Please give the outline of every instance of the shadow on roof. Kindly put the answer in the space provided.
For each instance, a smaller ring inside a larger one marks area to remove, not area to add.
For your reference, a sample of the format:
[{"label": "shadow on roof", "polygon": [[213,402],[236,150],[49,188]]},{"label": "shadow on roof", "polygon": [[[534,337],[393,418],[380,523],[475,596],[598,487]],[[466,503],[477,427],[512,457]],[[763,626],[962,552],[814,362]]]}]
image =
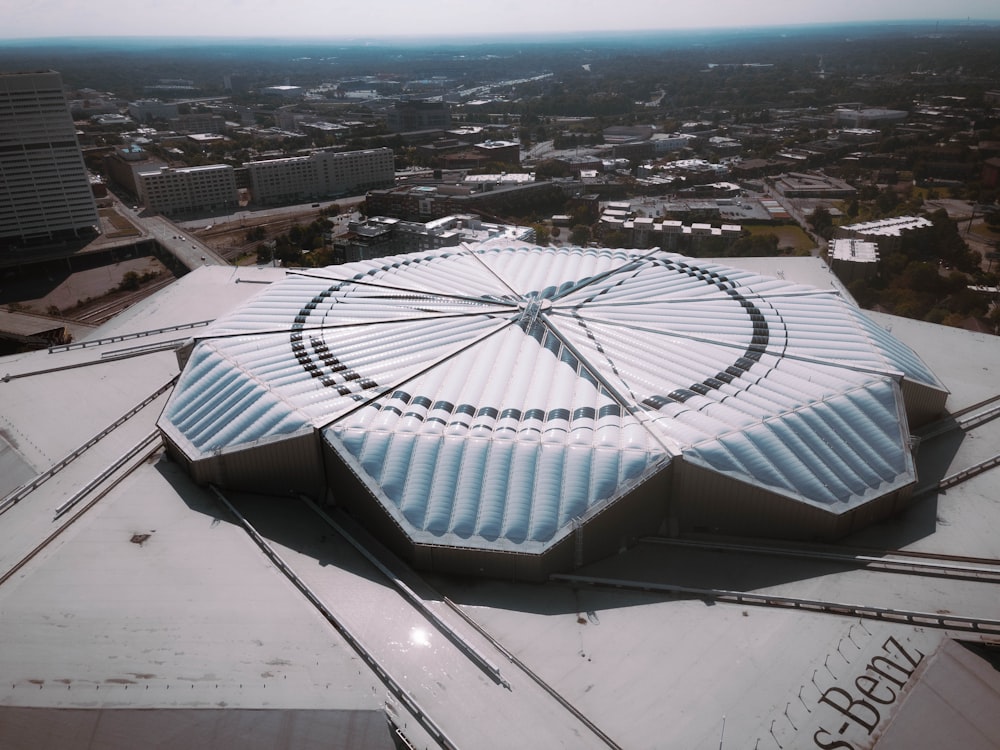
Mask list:
[{"label": "shadow on roof", "polygon": [[[862,566],[848,562],[808,560],[761,555],[748,558],[737,554],[677,547],[650,538],[616,555],[578,569],[575,574],[643,583],[660,583],[693,588],[752,591],[849,571]],[[579,589],[562,583],[514,584],[453,575],[415,573],[361,530],[354,529],[362,541],[424,597],[433,600],[446,597],[463,606],[480,606],[546,615],[575,614],[581,618],[596,607],[614,609],[700,597],[613,590],[588,589],[584,606]],[[226,492],[226,497],[268,542],[312,558],[320,566],[333,566],[384,586],[391,585],[351,545],[298,498]],[[937,526],[937,494],[931,492],[897,517],[877,524],[846,540],[851,544],[876,549],[895,549],[932,534]],[[163,459],[157,467],[189,507],[217,522],[238,522],[209,489],[195,486],[178,465]],[[934,438],[933,449],[919,453],[922,485],[936,482],[944,475],[964,436],[954,431]]]}]

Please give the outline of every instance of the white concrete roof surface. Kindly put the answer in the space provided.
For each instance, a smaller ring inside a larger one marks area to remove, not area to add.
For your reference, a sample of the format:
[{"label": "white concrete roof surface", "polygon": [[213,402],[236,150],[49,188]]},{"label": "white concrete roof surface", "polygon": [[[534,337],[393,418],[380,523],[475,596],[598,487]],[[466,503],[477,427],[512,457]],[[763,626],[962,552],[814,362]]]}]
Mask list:
[{"label": "white concrete roof surface", "polygon": [[[997,744],[997,689],[982,687],[992,670],[954,655],[950,631],[799,611],[747,607],[632,592],[436,578],[434,584],[623,748],[810,748],[821,730],[856,747],[913,747],[914,736],[984,750]],[[160,457],[145,464],[0,588],[0,705],[45,707],[376,708],[388,701],[385,687],[219,507],[177,467]],[[0,359],[0,372],[17,376],[0,384],[0,426],[9,446],[37,473],[78,447],[179,373],[170,351],[107,361],[100,355],[191,334],[174,331],[58,353],[37,352]],[[447,731],[462,732],[466,747],[509,748],[509,733],[478,734],[472,717],[497,713],[502,689],[481,691],[471,663],[435,660],[444,639],[433,633],[426,665],[407,636],[413,623],[396,621],[382,612],[385,582],[358,575],[317,536],[302,540],[279,526],[292,511],[274,507],[270,532],[299,569],[332,587],[327,594],[371,643],[385,643],[384,662]],[[686,569],[718,583],[738,574],[747,590],[836,596],[855,603],[927,606],[973,616],[997,617],[997,597],[988,584],[928,585],[928,578],[865,575],[833,568],[819,572],[793,560],[765,569],[721,555],[702,565],[682,557],[665,566],[658,547],[644,544],[585,571],[631,579],[654,575],[667,582]],[[850,543],[1000,559],[995,469],[924,499],[897,519],[866,529]],[[992,337],[874,313],[865,316],[914,349],[950,390],[953,411],[999,396],[1000,342]],[[163,396],[71,465],[27,498],[0,515],[0,568],[5,571],[53,530],[52,509],[156,423]],[[204,267],[100,329],[104,337],[217,318],[263,287],[235,281],[234,269]],[[853,721],[837,736],[844,717],[820,699],[832,687],[857,693],[855,681],[892,638],[921,662],[889,705],[882,705],[872,734]],[[997,453],[1000,422],[991,421],[965,435],[961,431],[923,442],[915,463],[923,481],[952,474]],[[529,746],[534,732],[553,732],[551,705],[518,681],[504,705],[504,724]],[[757,270],[770,263],[792,281],[815,284],[830,273],[818,259],[726,259],[726,264]],[[434,745],[410,720],[407,730],[421,748]],[[265,521],[268,503],[256,500],[254,521]],[[560,746],[578,747],[594,738],[582,735]],[[437,594],[430,604],[448,610]]]}]

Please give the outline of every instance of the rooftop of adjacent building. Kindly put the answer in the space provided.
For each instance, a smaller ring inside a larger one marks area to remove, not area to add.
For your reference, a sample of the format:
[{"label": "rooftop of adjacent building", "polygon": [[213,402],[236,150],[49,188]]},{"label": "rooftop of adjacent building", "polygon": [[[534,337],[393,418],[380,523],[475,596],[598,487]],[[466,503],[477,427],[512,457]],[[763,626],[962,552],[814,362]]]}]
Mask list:
[{"label": "rooftop of adjacent building", "polygon": [[902,232],[914,229],[918,229],[932,226],[933,222],[925,217],[903,216],[845,225],[841,228],[845,231],[856,232],[860,234],[882,236],[899,236]]},{"label": "rooftop of adjacent building", "polygon": [[876,263],[879,259],[878,247],[876,243],[853,239],[834,239],[830,247],[830,254],[833,260],[868,263]]}]

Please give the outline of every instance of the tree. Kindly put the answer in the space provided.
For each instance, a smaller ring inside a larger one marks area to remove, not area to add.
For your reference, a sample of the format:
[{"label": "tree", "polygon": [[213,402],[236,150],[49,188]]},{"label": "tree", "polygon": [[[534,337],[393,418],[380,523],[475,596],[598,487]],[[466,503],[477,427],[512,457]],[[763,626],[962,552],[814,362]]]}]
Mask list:
[{"label": "tree", "polygon": [[124,291],[133,291],[139,288],[141,280],[139,274],[134,271],[127,271],[124,275],[118,287],[119,290]]},{"label": "tree", "polygon": [[825,237],[828,230],[832,230],[833,226],[833,220],[829,210],[822,206],[818,206],[813,211],[808,220],[814,231],[818,234]]},{"label": "tree", "polygon": [[605,247],[614,248],[623,248],[629,245],[629,236],[624,230],[610,230],[602,235],[602,243]]},{"label": "tree", "polygon": [[573,245],[580,246],[584,246],[591,241],[591,230],[589,226],[582,224],[578,224],[571,228],[570,241]]},{"label": "tree", "polygon": [[540,245],[547,245],[550,237],[550,232],[548,226],[542,223],[536,223],[532,225],[532,227],[535,233],[536,242]]},{"label": "tree", "polygon": [[733,243],[730,253],[733,257],[765,257],[779,254],[778,250],[779,238],[775,233],[751,234],[747,232]]},{"label": "tree", "polygon": [[1000,330],[1000,306],[994,306],[990,312],[987,317],[990,323],[994,325],[994,331]]},{"label": "tree", "polygon": [[904,289],[912,290],[919,293],[936,294],[943,293],[945,286],[945,281],[940,275],[936,266],[926,262],[912,262],[907,265],[902,274],[893,281],[893,286]]},{"label": "tree", "polygon": [[262,226],[256,226],[249,229],[246,233],[246,242],[248,243],[262,240],[266,238],[267,234],[266,229]]},{"label": "tree", "polygon": [[534,168],[537,180],[568,177],[572,175],[572,171],[568,165],[561,161],[552,159],[539,162]]},{"label": "tree", "polygon": [[860,278],[853,281],[848,284],[848,291],[861,308],[870,308],[877,302],[878,294],[876,290],[874,290],[866,279]]},{"label": "tree", "polygon": [[899,197],[895,191],[891,186],[888,186],[881,191],[876,199],[876,204],[879,210],[883,215],[887,215],[891,213],[899,203]]}]

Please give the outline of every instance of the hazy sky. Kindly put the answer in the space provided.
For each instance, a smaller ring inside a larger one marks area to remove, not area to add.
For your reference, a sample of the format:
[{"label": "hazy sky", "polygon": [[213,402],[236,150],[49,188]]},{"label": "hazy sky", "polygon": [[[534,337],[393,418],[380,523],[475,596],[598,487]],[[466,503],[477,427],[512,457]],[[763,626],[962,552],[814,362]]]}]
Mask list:
[{"label": "hazy sky", "polygon": [[1000,21],[1000,2],[996,0],[846,0],[820,3],[803,0],[673,0],[631,0],[620,5],[604,0],[383,0],[343,2],[339,0],[140,0],[128,4],[117,0],[20,0],[16,12],[5,12],[0,37],[6,39],[63,36],[195,36],[372,38],[423,35],[440,36],[623,30],[781,25],[851,21],[981,19]]}]

